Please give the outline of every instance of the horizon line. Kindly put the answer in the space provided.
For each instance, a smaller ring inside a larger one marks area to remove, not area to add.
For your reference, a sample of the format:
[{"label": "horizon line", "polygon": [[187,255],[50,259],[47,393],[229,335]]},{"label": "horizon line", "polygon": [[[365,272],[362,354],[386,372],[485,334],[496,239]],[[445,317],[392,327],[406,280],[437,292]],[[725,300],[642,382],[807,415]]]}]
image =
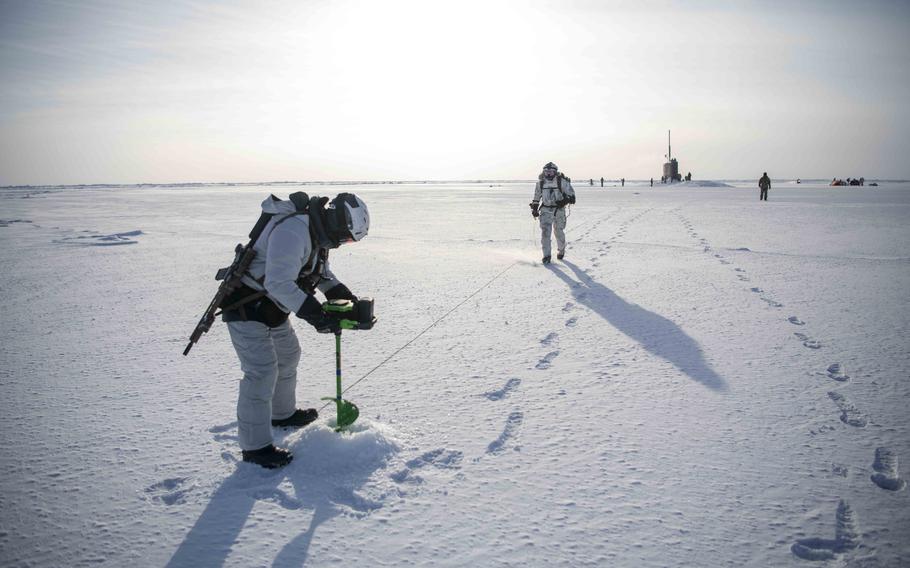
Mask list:
[{"label": "horizon line", "polygon": [[[101,183],[49,184],[24,184],[0,185],[0,189],[33,188],[37,189],[48,188],[76,188],[139,187],[151,186],[158,187],[219,186],[303,185],[361,185],[434,184],[473,183],[536,183],[537,179],[465,179],[435,180],[352,180],[331,181],[327,180],[300,181],[286,180],[237,182],[223,181],[193,182],[147,182],[125,183],[106,182]],[[732,178],[694,179],[691,181],[716,182],[740,182],[753,181],[752,177],[746,178]],[[785,181],[828,182],[828,178],[795,178],[785,177],[777,178],[771,177],[772,181]],[[867,182],[910,182],[909,179],[863,178]],[[625,182],[649,182],[651,178],[626,178]],[[623,178],[603,178],[604,182],[621,182]],[[577,183],[586,178],[575,178],[571,180]],[[660,185],[672,185],[686,182],[672,182]],[[596,182],[601,178],[587,178]],[[836,179],[854,179],[852,178],[832,178]]]}]

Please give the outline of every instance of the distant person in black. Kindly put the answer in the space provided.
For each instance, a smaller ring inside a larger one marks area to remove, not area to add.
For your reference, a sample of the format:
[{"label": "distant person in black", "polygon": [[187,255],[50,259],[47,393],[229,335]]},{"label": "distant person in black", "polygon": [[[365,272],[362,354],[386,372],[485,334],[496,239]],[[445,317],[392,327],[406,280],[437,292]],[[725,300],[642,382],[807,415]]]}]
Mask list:
[{"label": "distant person in black", "polygon": [[621,186],[624,187],[625,178],[621,178]]},{"label": "distant person in black", "polygon": [[600,186],[603,187],[604,185],[604,179],[602,176],[600,179]]},{"label": "distant person in black", "polygon": [[652,178],[654,177],[650,178],[650,186],[653,187],[654,179]]},{"label": "distant person in black", "polygon": [[758,183],[760,190],[760,200],[767,200],[768,191],[771,186],[771,181],[766,172],[764,172]]}]

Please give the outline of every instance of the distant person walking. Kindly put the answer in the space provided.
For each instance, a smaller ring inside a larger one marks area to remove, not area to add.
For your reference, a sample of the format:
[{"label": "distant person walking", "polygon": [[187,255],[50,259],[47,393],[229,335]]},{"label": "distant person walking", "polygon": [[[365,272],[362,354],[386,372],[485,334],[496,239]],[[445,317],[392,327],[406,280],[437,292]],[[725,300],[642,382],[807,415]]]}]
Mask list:
[{"label": "distant person walking", "polygon": [[542,260],[543,264],[549,264],[551,260],[551,233],[555,231],[557,242],[557,259],[564,259],[566,244],[565,232],[566,224],[566,212],[565,207],[576,202],[575,193],[570,179],[561,173],[553,162],[548,162],[544,167],[535,188],[534,196],[530,206],[533,218],[539,218],[539,223],[541,230]]},{"label": "distant person walking", "polygon": [[653,189],[654,180],[653,176],[651,179],[650,177],[650,185]]},{"label": "distant person walking", "polygon": [[604,187],[604,179],[602,176],[600,179],[600,186],[603,187]]},{"label": "distant person walking", "polygon": [[625,179],[623,178],[621,178],[621,187],[624,187]]},{"label": "distant person walking", "polygon": [[768,190],[770,189],[771,185],[771,181],[766,172],[764,172],[758,183],[760,190],[760,200],[764,200],[767,201]]}]

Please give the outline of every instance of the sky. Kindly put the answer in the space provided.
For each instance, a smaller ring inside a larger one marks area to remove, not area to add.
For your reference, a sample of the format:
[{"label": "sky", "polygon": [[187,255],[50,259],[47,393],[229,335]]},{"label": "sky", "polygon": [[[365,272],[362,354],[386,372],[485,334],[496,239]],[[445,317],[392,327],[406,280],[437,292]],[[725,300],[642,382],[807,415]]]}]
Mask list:
[{"label": "sky", "polygon": [[865,178],[910,179],[910,33],[910,2],[806,2],[406,0],[169,1],[159,2],[0,0],[0,185],[291,181],[532,179],[549,160],[573,178],[642,179],[660,176],[672,129],[672,154],[695,179],[750,179],[766,171],[774,178]]}]

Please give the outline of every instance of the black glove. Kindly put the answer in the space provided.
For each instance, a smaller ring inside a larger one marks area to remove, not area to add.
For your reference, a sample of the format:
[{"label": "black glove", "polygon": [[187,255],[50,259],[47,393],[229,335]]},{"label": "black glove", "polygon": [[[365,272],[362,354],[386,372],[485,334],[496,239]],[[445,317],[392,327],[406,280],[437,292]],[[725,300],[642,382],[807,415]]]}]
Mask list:
[{"label": "black glove", "polygon": [[568,204],[568,199],[564,198],[556,201],[556,207],[561,208]]},{"label": "black glove", "polygon": [[570,204],[574,204],[576,203],[576,199],[575,195],[569,195],[568,198],[568,203]]},{"label": "black glove", "polygon": [[306,299],[301,306],[296,315],[314,327],[320,333],[334,333],[340,330],[340,318],[337,314],[328,313],[323,310],[322,304],[311,295],[308,295]]},{"label": "black glove", "polygon": [[339,283],[324,294],[327,300],[344,299],[350,300],[356,303],[358,298],[342,283]]},{"label": "black glove", "polygon": [[538,208],[539,204],[537,202],[533,202],[529,204],[529,205],[531,209],[531,213],[533,218],[537,218],[539,217],[539,213]]}]

